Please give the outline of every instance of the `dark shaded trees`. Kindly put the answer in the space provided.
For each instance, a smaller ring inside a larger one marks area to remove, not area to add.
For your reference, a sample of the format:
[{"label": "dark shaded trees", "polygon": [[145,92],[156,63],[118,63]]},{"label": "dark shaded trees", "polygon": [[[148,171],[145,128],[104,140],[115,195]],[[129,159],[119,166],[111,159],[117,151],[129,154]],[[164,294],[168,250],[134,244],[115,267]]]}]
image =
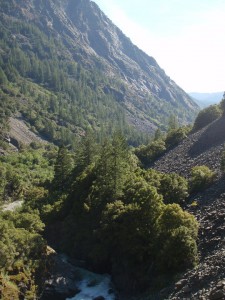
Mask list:
[{"label": "dark shaded trees", "polygon": [[60,146],[58,150],[58,152],[56,160],[54,167],[54,177],[52,183],[52,189],[61,192],[65,192],[69,185],[70,175],[73,168],[73,160],[70,153],[66,147],[64,146]]}]

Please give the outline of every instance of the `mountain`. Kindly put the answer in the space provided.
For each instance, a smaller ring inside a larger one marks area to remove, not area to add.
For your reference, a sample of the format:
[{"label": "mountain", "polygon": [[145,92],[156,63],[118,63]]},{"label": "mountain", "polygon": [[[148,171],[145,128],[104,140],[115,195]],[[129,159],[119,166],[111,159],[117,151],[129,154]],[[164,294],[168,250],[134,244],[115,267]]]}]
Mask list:
[{"label": "mountain", "polygon": [[189,94],[193,99],[200,107],[204,108],[210,105],[219,103],[221,101],[223,94],[223,92],[207,93],[202,93],[192,92],[194,93],[189,93]]},{"label": "mountain", "polygon": [[[119,128],[134,143],[143,139],[143,133],[152,134],[157,127],[165,128],[171,114],[176,115],[181,124],[191,123],[200,107],[173,81],[167,76],[154,59],[146,54],[133,44],[105,15],[94,2],[87,0],[33,0],[29,1],[15,0],[2,0],[0,10],[1,19],[0,68],[0,80],[2,87],[2,99],[1,108],[4,112],[3,115],[21,113],[33,130],[40,133],[52,141],[74,144],[74,136],[84,135],[86,130],[93,130],[100,139]],[[14,109],[7,103],[12,102]]]}]

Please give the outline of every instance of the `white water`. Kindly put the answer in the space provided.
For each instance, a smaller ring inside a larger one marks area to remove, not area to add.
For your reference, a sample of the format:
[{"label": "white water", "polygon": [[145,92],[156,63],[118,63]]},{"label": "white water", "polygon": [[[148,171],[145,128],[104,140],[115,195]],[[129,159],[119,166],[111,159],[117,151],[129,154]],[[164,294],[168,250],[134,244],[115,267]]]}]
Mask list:
[{"label": "white water", "polygon": [[[102,275],[96,274],[81,268],[77,268],[77,270],[81,279],[77,284],[78,289],[82,291],[75,296],[71,298],[67,298],[66,300],[92,300],[96,297],[101,296],[105,298],[103,299],[110,300],[115,300],[116,298],[114,293],[112,287],[111,279],[109,275]],[[111,291],[112,293],[109,292]]]}]

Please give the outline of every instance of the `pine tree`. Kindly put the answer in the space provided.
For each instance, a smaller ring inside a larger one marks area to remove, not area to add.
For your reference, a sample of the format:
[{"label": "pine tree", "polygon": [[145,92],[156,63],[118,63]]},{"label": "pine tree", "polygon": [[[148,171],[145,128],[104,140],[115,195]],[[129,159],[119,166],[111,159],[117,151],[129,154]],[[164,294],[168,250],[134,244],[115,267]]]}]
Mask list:
[{"label": "pine tree", "polygon": [[97,146],[93,135],[91,132],[87,132],[86,134],[81,140],[77,148],[76,155],[76,161],[75,174],[73,175],[76,175],[81,172],[95,160],[95,157],[97,153]]},{"label": "pine tree", "polygon": [[6,84],[7,82],[7,78],[4,72],[0,66],[0,84]]},{"label": "pine tree", "polygon": [[73,167],[73,161],[70,154],[68,150],[65,146],[60,146],[62,147],[59,147],[58,153],[55,164],[54,169],[55,174],[54,177],[52,184],[53,189],[54,189],[60,192],[65,192],[68,186],[68,182],[69,176]]},{"label": "pine tree", "polygon": [[177,116],[176,116],[172,114],[173,115],[170,115],[168,123],[168,132],[172,130],[178,129],[179,126]]},{"label": "pine tree", "polygon": [[115,133],[111,142],[107,140],[103,143],[100,152],[100,157],[98,162],[97,171],[97,183],[101,190],[101,197],[103,197],[109,202],[113,201],[121,194],[123,185],[126,178],[126,176],[129,171],[129,154],[127,144],[125,138],[119,133]]}]

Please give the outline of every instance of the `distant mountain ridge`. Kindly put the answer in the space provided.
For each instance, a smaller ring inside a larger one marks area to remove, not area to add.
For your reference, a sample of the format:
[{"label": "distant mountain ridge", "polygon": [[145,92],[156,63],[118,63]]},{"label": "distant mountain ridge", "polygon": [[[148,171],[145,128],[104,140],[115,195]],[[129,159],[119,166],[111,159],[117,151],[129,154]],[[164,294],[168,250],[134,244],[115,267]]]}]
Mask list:
[{"label": "distant mountain ridge", "polygon": [[207,93],[193,92],[191,93],[189,93],[189,94],[198,105],[203,108],[213,104],[216,104],[220,102],[222,98],[224,92]]},{"label": "distant mountain ridge", "polygon": [[[3,0],[0,8],[2,33],[7,41],[5,44],[9,47],[14,38],[16,50],[21,56],[21,60],[26,60],[23,67],[28,69],[23,71],[18,60],[13,64],[20,76],[31,84],[35,82],[44,88],[47,96],[49,88],[57,98],[55,106],[59,106],[60,101],[59,96],[64,99],[65,109],[69,109],[66,115],[55,110],[51,116],[46,117],[43,126],[37,126],[37,118],[32,119],[33,126],[39,131],[45,124],[50,117],[58,133],[67,121],[67,129],[74,133],[85,131],[89,126],[95,131],[100,131],[106,127],[111,111],[114,117],[110,120],[116,124],[123,122],[140,132],[152,133],[158,127],[165,127],[171,114],[175,114],[182,125],[193,121],[199,109],[198,105],[173,81],[167,76],[154,59],[146,54],[131,42],[105,15],[93,1],[85,0],[32,0],[28,1],[16,0]],[[15,58],[11,58],[4,44],[1,53],[2,58],[0,66],[7,75]],[[102,120],[96,105],[90,101],[97,101],[107,108]],[[80,115],[77,122],[69,116],[70,112],[79,110]],[[89,104],[84,106],[83,97],[89,98]],[[85,94],[89,91],[90,96],[83,96],[78,102],[81,92]],[[67,91],[73,88],[73,93]],[[10,62],[10,66],[4,62]],[[92,110],[87,108],[93,106]],[[41,111],[47,109],[42,107]],[[53,70],[56,65],[57,69]]]}]

